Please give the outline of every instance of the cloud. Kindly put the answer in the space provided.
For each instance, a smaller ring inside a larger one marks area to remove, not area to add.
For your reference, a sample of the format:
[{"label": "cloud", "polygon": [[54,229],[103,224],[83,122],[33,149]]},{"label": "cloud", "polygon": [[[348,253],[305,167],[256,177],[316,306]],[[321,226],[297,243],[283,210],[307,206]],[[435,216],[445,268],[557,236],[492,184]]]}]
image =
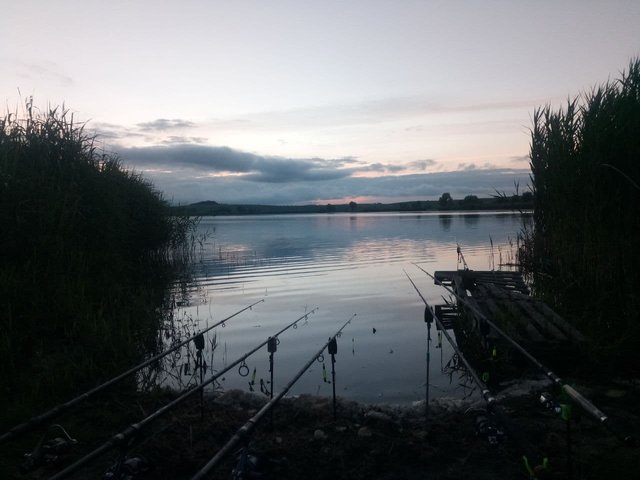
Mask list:
[{"label": "cloud", "polygon": [[189,136],[191,137],[183,136],[169,136],[161,141],[161,144],[166,145],[171,145],[178,144],[176,145],[191,144],[202,144],[206,143],[208,139],[205,137],[201,137]]},{"label": "cloud", "polygon": [[0,57],[0,66],[3,62],[8,65],[9,69],[14,71],[19,78],[34,80],[39,80],[56,84],[63,87],[72,87],[75,83],[72,78],[62,72],[61,68],[57,63],[50,61],[43,61],[39,63],[35,63],[25,62],[16,58]]},{"label": "cloud", "polygon": [[319,158],[301,159],[265,156],[224,147],[200,145],[196,142],[171,144],[160,146],[119,148],[117,152],[125,163],[139,169],[169,169],[174,170],[182,168],[195,170],[202,176],[210,176],[214,174],[240,174],[245,181],[270,183],[283,183],[301,181],[325,181],[349,176],[353,173],[353,169],[345,167],[354,160],[350,157],[328,160]]},{"label": "cloud", "polygon": [[[417,160],[398,165],[383,163],[368,164],[354,157],[331,159],[315,158],[289,158],[259,155],[222,146],[215,147],[193,143],[177,143],[157,146],[120,148],[117,152],[125,164],[148,176],[170,201],[181,204],[210,200],[227,203],[299,204],[328,202],[334,199],[364,197],[383,202],[390,202],[437,198],[445,191],[462,198],[467,195],[490,196],[496,190],[510,192],[515,182],[523,186],[528,183],[530,170],[519,168],[496,168],[491,164],[462,163],[456,172],[427,172],[428,168],[438,164],[434,159]],[[361,176],[362,172],[377,175]]]},{"label": "cloud", "polygon": [[356,173],[371,172],[375,172],[384,173],[382,172],[395,173],[401,172],[407,170],[407,167],[404,165],[392,164],[375,163],[364,166],[358,167],[354,170]]},{"label": "cloud", "polygon": [[529,155],[522,155],[518,156],[513,156],[509,158],[509,161],[513,163],[521,163],[528,164],[530,160],[530,159]]},{"label": "cloud", "polygon": [[408,166],[410,169],[420,170],[424,171],[425,170],[429,167],[435,166],[438,162],[432,159],[423,159],[425,160],[420,160],[414,161],[409,163]]},{"label": "cloud", "polygon": [[181,128],[192,128],[196,126],[196,124],[192,122],[186,120],[180,119],[170,119],[160,118],[155,120],[136,124],[142,131],[164,131],[172,129]]},{"label": "cloud", "polygon": [[428,173],[404,175],[384,175],[376,177],[361,177],[345,176],[323,180],[319,176],[313,179],[284,182],[261,181],[258,177],[248,178],[244,176],[202,176],[197,169],[186,168],[168,173],[157,171],[143,171],[164,194],[166,198],[175,203],[185,204],[207,200],[213,200],[224,203],[285,205],[292,204],[327,203],[336,199],[363,197],[379,202],[391,202],[436,199],[444,192],[450,192],[455,199],[471,194],[486,198],[498,191],[512,192],[516,181],[523,187],[528,183],[530,170],[524,169],[497,169]]},{"label": "cloud", "polygon": [[476,164],[474,163],[459,163],[457,168],[459,169],[457,170],[463,170],[467,171],[474,170],[478,168]]},{"label": "cloud", "polygon": [[[403,121],[408,123],[401,130],[414,133],[434,129],[431,121],[424,122],[430,118],[438,118],[443,115],[458,115],[455,125],[462,123],[467,130],[472,127],[476,129],[505,125],[511,128],[513,121],[493,120],[490,115],[496,112],[530,110],[537,105],[545,104],[548,99],[522,97],[511,101],[493,102],[455,102],[445,103],[426,97],[417,96],[413,97],[391,97],[357,102],[312,106],[291,109],[266,111],[249,113],[240,117],[211,119],[201,125],[216,131],[280,131],[294,127],[299,130],[341,126],[373,125]],[[490,117],[469,123],[468,114],[486,114]],[[452,129],[451,125],[438,123],[442,129]]]},{"label": "cloud", "polygon": [[93,133],[97,136],[99,140],[104,140],[115,141],[127,138],[145,138],[145,135],[137,131],[121,125],[103,122],[92,122],[87,125],[87,129],[94,132]]}]

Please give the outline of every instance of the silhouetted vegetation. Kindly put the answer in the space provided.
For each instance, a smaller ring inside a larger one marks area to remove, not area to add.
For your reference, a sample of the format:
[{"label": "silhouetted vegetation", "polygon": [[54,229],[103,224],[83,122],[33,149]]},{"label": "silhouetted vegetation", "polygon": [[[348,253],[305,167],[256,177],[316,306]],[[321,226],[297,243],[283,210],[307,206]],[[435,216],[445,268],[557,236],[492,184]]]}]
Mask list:
[{"label": "silhouetted vegetation", "polygon": [[66,110],[54,109],[42,114],[35,112],[28,100],[23,120],[12,113],[0,120],[0,291],[2,295],[0,319],[0,375],[2,379],[2,404],[11,401],[25,409],[77,392],[129,364],[146,350],[153,349],[161,308],[168,301],[166,292],[173,253],[188,246],[190,219],[171,217],[166,203],[152,185],[139,175],[123,169],[117,158],[98,152],[91,137],[86,136]]},{"label": "silhouetted vegetation", "polygon": [[173,211],[178,215],[199,216],[275,214],[339,213],[410,212],[438,211],[447,210],[490,210],[503,209],[524,210],[533,208],[533,199],[531,194],[527,195],[509,197],[506,201],[501,198],[481,198],[471,195],[459,201],[450,197],[444,205],[438,200],[412,201],[386,204],[380,203],[358,203],[318,205],[293,205],[289,206],[269,205],[234,204],[224,204],[213,201],[206,201],[178,207],[173,207]]},{"label": "silhouetted vegetation", "polygon": [[635,251],[640,241],[640,59],[633,60],[620,80],[609,82],[569,102],[565,108],[554,112],[549,106],[539,108],[534,115],[530,153],[535,207],[535,230],[527,233],[520,257],[525,269],[533,275],[536,293],[605,347],[608,366],[617,353],[623,359],[637,359],[637,350],[640,345],[640,255]]},{"label": "silhouetted vegetation", "polygon": [[451,194],[448,192],[444,192],[441,196],[438,201],[441,207],[446,208],[448,207],[452,204],[453,200]]}]

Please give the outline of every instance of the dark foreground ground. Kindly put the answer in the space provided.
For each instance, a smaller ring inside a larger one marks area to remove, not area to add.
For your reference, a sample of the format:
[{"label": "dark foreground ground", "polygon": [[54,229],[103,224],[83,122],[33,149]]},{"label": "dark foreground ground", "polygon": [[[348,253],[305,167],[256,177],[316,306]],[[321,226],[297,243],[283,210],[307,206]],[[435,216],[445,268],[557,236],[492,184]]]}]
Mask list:
[{"label": "dark foreground ground", "polygon": [[[306,479],[530,479],[522,458],[523,452],[512,437],[504,435],[495,444],[477,428],[478,418],[483,415],[483,401],[432,401],[428,422],[424,414],[424,403],[410,407],[370,406],[339,400],[337,420],[333,420],[332,399],[308,396],[284,399],[274,412],[272,427],[268,418],[259,425],[249,448],[261,466],[252,474],[241,478]],[[557,414],[544,408],[539,401],[540,392],[549,388],[541,380],[508,387],[499,401],[520,431],[550,463],[538,478],[563,479],[640,479],[640,458],[638,447],[621,442],[600,425],[575,409],[571,427],[571,477],[568,468],[566,422]],[[153,426],[153,434],[134,444],[128,451],[128,456],[145,458],[144,472],[129,479],[190,479],[265,401],[266,397],[231,390],[216,398],[206,398],[202,410],[198,399],[158,420]],[[66,422],[70,433],[80,441],[71,454],[61,456],[67,462],[91,450],[131,423],[149,414],[169,399],[162,395],[154,398],[136,397],[95,403]],[[640,382],[612,382],[605,387],[588,390],[581,387],[627,434],[637,435],[640,424]],[[25,477],[18,474],[15,464],[18,446],[0,449],[2,478],[47,478],[61,468],[49,466],[40,467]],[[75,474],[73,478],[102,478],[119,453],[111,450]],[[234,452],[208,478],[230,479],[239,455]],[[115,419],[128,421],[114,426]],[[540,459],[531,459],[531,467],[538,463]]]}]

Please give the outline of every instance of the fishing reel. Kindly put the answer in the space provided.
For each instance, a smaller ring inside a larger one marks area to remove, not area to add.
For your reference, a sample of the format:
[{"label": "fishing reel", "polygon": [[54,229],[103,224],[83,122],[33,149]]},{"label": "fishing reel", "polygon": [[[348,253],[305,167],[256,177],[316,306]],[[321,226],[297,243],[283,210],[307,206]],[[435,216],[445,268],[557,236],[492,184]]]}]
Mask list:
[{"label": "fishing reel", "polygon": [[107,471],[103,477],[103,480],[134,480],[140,477],[141,475],[149,470],[149,462],[142,456],[137,455],[135,456],[127,457],[123,459],[118,459]]},{"label": "fishing reel", "polygon": [[288,462],[286,458],[278,459],[270,458],[254,449],[251,445],[247,445],[236,452],[236,464],[231,475],[231,480],[240,480],[270,478],[278,478],[286,475],[288,468]]},{"label": "fishing reel", "polygon": [[554,413],[559,414],[561,413],[561,405],[554,401],[553,397],[547,392],[543,392],[540,396],[539,400],[543,407],[554,412]]},{"label": "fishing reel", "polygon": [[[52,424],[42,437],[32,452],[24,455],[25,459],[19,468],[22,474],[28,473],[43,465],[59,463],[63,455],[69,451],[72,447],[78,443],[76,439],[72,438],[64,428],[58,424]],[[54,428],[60,429],[63,436],[55,437],[46,441],[45,440],[49,433]]]},{"label": "fishing reel", "polygon": [[476,419],[476,436],[486,439],[490,445],[495,446],[502,442],[504,438],[504,431],[500,429],[496,422],[489,416],[483,415],[479,415]]}]

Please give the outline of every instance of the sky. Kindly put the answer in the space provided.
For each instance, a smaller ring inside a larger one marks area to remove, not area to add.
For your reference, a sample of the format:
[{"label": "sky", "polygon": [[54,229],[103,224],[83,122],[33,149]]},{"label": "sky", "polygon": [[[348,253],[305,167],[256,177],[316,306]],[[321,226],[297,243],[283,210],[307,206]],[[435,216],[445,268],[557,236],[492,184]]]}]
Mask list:
[{"label": "sky", "polygon": [[387,202],[436,199],[446,191],[458,199],[470,194],[486,197],[498,190],[513,194],[516,183],[522,192],[530,185],[528,155],[533,111],[544,104],[559,109],[570,99],[608,80],[615,80],[640,51],[640,0],[619,0],[335,1],[95,0],[0,0],[0,101],[7,112],[23,111],[22,104],[30,95],[41,110],[63,104],[96,135],[100,149],[119,156],[123,164],[149,178],[170,202],[184,204],[207,200],[229,203],[293,204],[355,202]]}]

